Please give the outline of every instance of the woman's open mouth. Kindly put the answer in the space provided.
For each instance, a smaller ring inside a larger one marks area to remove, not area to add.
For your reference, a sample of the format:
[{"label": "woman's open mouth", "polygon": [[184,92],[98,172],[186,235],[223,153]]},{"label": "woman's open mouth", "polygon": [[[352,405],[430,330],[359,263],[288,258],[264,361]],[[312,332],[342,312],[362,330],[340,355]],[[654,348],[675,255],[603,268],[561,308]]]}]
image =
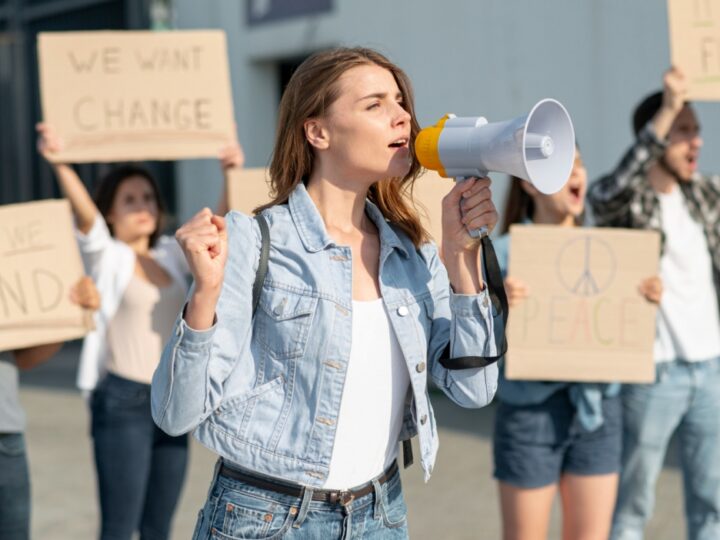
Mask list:
[{"label": "woman's open mouth", "polygon": [[408,147],[409,139],[407,138],[400,138],[389,144],[389,147],[394,148],[406,148]]}]

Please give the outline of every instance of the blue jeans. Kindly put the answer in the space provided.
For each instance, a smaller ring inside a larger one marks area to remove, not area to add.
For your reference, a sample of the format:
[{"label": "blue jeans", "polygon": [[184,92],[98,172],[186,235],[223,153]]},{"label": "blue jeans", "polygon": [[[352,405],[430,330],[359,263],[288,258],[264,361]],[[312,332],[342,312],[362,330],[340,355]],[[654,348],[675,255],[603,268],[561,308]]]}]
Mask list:
[{"label": "blue jeans", "polygon": [[381,540],[408,539],[406,510],[399,471],[384,484],[373,481],[374,489],[369,494],[354,500],[346,506],[319,501],[312,501],[312,489],[306,489],[303,497],[299,498],[252,486],[243,482],[217,474],[210,489],[207,502],[199,514],[193,540],[279,539],[298,540],[331,540],[368,538]]},{"label": "blue jeans", "polygon": [[24,437],[22,433],[13,433],[9,434],[0,434],[0,540],[25,540],[29,539],[30,521],[30,482],[26,457]]},{"label": "blue jeans", "polygon": [[612,535],[613,540],[642,540],[645,524],[653,512],[655,486],[671,436],[677,429],[679,437],[688,535],[689,540],[720,539],[720,359],[695,363],[677,361],[657,365],[657,383],[648,385],[624,385],[623,390],[624,427],[623,464]]},{"label": "blue jeans", "polygon": [[102,519],[101,540],[130,540],[134,532],[139,530],[142,540],[169,538],[171,521],[183,485],[188,455],[187,436],[171,437],[156,427],[151,417],[150,402],[150,386],[125,379],[109,374],[99,385],[92,395],[92,430]]}]

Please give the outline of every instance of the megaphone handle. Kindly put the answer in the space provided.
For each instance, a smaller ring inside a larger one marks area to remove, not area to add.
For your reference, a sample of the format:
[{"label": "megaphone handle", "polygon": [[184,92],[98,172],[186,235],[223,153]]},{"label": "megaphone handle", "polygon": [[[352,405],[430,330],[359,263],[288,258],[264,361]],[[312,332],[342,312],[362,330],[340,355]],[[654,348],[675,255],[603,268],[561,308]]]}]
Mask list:
[{"label": "megaphone handle", "polygon": [[[480,238],[488,236],[489,232],[487,227],[481,227],[481,228],[469,230],[468,231],[471,237],[476,238]],[[460,176],[455,178],[456,183],[465,181],[472,177]],[[462,207],[461,212],[462,214]]]}]

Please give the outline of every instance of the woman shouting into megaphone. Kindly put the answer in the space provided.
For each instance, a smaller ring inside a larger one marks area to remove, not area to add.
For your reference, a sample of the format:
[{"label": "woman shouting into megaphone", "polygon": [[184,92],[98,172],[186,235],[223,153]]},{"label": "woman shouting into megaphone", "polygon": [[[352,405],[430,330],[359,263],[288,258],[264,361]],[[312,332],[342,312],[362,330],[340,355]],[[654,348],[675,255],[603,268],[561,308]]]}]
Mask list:
[{"label": "woman shouting into megaphone", "polygon": [[[419,435],[420,461],[426,477],[431,474],[438,446],[437,431],[427,392],[428,377],[461,407],[482,407],[491,401],[497,386],[496,333],[502,334],[502,322],[493,314],[478,263],[480,246],[467,230],[495,226],[497,217],[486,178],[456,185],[443,202],[443,263],[421,224],[408,193],[420,169],[411,149],[417,129],[409,80],[403,71],[374,50],[335,49],[312,56],[295,71],[282,97],[276,141],[270,171],[274,200],[250,217],[232,211],[225,219],[205,209],[177,232],[196,281],[153,379],[153,415],[160,428],[174,435],[196,428],[198,438],[221,456],[206,504],[200,514],[194,538],[278,537],[291,530],[293,538],[407,538],[406,510],[396,460],[400,441],[409,462],[411,437]],[[484,367],[462,369],[460,359],[487,357]]]}]

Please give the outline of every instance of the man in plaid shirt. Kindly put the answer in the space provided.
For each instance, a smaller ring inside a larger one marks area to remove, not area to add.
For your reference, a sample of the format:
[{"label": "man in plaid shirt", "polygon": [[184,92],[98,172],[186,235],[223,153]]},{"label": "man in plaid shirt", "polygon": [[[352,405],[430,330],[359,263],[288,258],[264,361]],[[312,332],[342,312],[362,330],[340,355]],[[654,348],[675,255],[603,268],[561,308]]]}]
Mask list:
[{"label": "man in plaid shirt", "polygon": [[684,484],[688,537],[692,540],[720,539],[720,275],[720,176],[703,176],[697,172],[697,162],[702,144],[699,125],[691,105],[686,102],[687,86],[683,73],[671,68],[664,76],[664,90],[646,98],[636,109],[633,121],[637,138],[614,172],[595,182],[590,188],[588,197],[597,225],[602,226],[660,230],[663,238],[660,271],[664,290],[658,313],[654,354],[657,367],[657,382],[646,385],[625,385],[623,389],[624,430],[622,471],[612,534],[614,540],[642,539],[645,524],[652,514],[655,486],[669,441],[674,432],[678,431]]}]

